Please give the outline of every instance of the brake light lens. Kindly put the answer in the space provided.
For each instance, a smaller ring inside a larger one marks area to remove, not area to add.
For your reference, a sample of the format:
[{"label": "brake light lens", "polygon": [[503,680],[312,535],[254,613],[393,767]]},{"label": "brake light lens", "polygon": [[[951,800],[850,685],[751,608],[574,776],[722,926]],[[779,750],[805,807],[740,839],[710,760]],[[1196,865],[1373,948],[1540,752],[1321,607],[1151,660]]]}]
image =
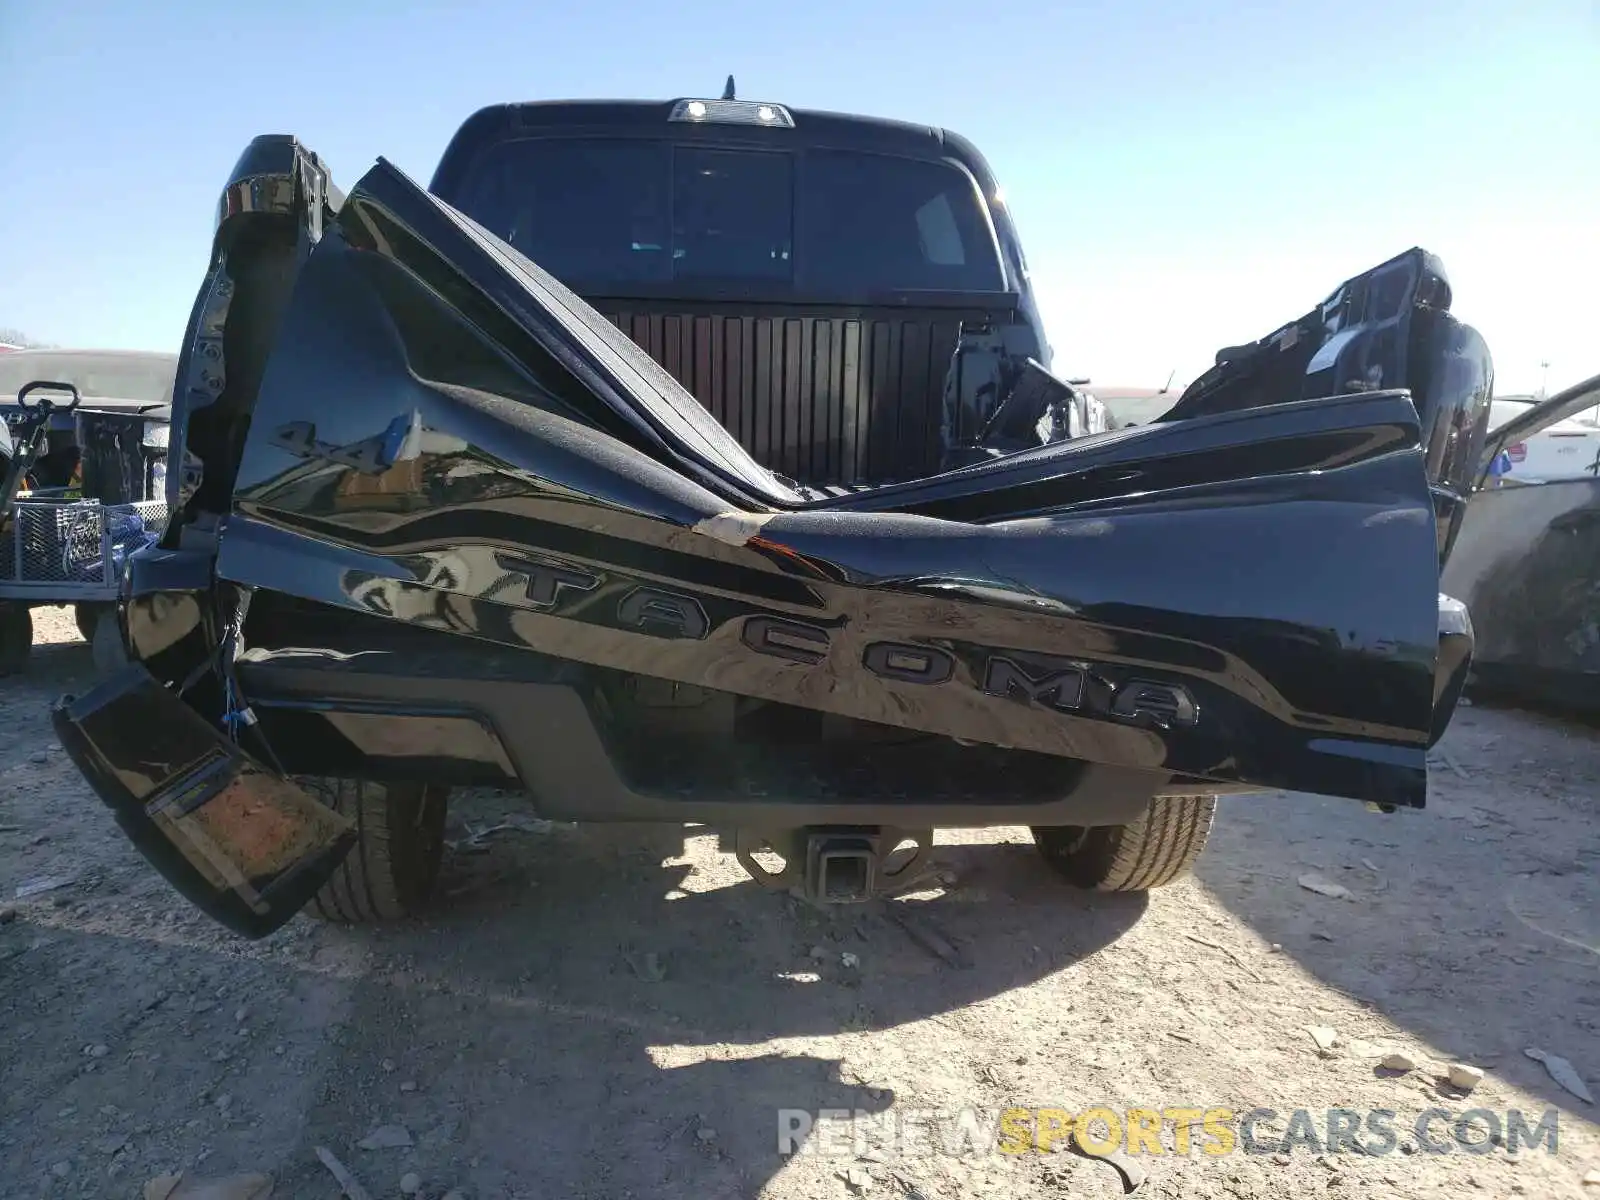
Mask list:
[{"label": "brake light lens", "polygon": [[674,122],[731,124],[783,128],[794,128],[793,117],[785,107],[772,103],[732,100],[689,99],[677,101],[669,115],[669,120]]},{"label": "brake light lens", "polygon": [[1512,463],[1520,463],[1524,461],[1526,457],[1526,443],[1518,442],[1507,447],[1507,452]]}]

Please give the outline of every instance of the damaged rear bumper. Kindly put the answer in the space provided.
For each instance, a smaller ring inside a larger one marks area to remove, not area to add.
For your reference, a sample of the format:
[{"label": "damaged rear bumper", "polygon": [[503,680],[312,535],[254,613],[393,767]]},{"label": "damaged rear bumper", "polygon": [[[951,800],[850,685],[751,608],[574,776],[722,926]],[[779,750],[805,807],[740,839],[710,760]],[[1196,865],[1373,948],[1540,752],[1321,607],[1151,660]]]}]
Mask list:
[{"label": "damaged rear bumper", "polygon": [[[828,789],[813,770],[798,788],[751,787],[736,753],[728,756],[719,780],[639,776],[639,763],[618,752],[581,688],[557,679],[499,681],[418,674],[414,663],[378,653],[363,670],[340,669],[337,686],[313,655],[271,656],[250,666],[265,727],[309,756],[300,766],[330,774],[484,773],[531,792],[546,815],[564,819],[687,822],[778,830],[828,826],[1096,825],[1136,819],[1153,794],[1216,786],[1163,773],[1016,754],[1008,760],[1005,786],[978,787],[955,771],[933,791]],[[229,929],[251,938],[272,933],[303,907],[338,867],[356,840],[352,823],[258,762],[207,723],[142,665],[134,663],[80,698],[64,697],[53,709],[53,724],[61,744],[138,850],[186,898]],[[1464,604],[1440,595],[1431,746],[1443,734],[1461,694],[1472,657],[1473,629]],[[417,749],[442,734],[446,760],[418,762]],[[882,765],[892,774],[901,769],[886,749]],[[707,763],[688,763],[691,772],[704,773]]]},{"label": "damaged rear bumper", "polygon": [[123,669],[80,698],[64,697],[52,711],[56,737],[134,845],[183,896],[227,928],[249,937],[261,937],[280,927],[316,893],[355,842],[354,824],[247,756],[138,664]]}]

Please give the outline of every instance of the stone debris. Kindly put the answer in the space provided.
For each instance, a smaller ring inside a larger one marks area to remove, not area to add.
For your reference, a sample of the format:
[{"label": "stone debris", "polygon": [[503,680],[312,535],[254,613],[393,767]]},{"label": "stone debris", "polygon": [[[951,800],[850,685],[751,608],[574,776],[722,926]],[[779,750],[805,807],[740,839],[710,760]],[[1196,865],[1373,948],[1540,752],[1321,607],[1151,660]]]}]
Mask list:
[{"label": "stone debris", "polygon": [[864,1192],[870,1188],[873,1182],[871,1174],[863,1168],[852,1166],[840,1172],[840,1176],[851,1190],[858,1193]]},{"label": "stone debris", "polygon": [[931,924],[917,908],[897,901],[886,909],[886,914],[918,945],[948,965],[960,969],[969,969],[973,966],[967,955]]},{"label": "stone debris", "polygon": [[500,832],[513,831],[531,834],[546,834],[554,829],[554,822],[521,814],[511,814],[495,824],[482,828],[475,828],[463,821],[462,827],[467,836],[445,843],[456,852],[479,853],[487,851],[487,839]]},{"label": "stone debris", "polygon": [[1308,1026],[1304,1029],[1319,1049],[1323,1051],[1329,1051],[1337,1044],[1338,1038],[1337,1031],[1331,1026]]},{"label": "stone debris", "polygon": [[1353,893],[1342,885],[1338,884],[1315,872],[1309,872],[1298,876],[1297,883],[1302,888],[1332,899],[1353,899]]},{"label": "stone debris", "polygon": [[74,877],[57,875],[35,877],[17,884],[14,895],[14,899],[23,899],[68,886],[74,882]]},{"label": "stone debris", "polygon": [[1188,933],[1184,936],[1191,941],[1222,953],[1239,967],[1255,981],[1261,982],[1261,977],[1233,950],[1213,940],[1192,933]]},{"label": "stone debris", "polygon": [[1470,1092],[1484,1079],[1484,1070],[1467,1064],[1458,1062],[1448,1065],[1447,1079],[1450,1085],[1464,1092]]},{"label": "stone debris", "polygon": [[414,1144],[411,1134],[403,1125],[383,1125],[374,1129],[364,1138],[357,1143],[359,1148],[370,1151],[386,1149],[409,1148]]},{"label": "stone debris", "polygon": [[657,952],[647,952],[628,956],[627,963],[637,977],[648,983],[660,983],[666,978],[666,970]]},{"label": "stone debris", "polygon": [[211,1179],[185,1180],[183,1171],[155,1176],[144,1185],[143,1200],[269,1200],[273,1193],[274,1183],[272,1176],[261,1173],[247,1173]]},{"label": "stone debris", "polygon": [[372,1200],[371,1196],[349,1169],[327,1147],[315,1146],[313,1152],[338,1182],[347,1200]]},{"label": "stone debris", "polygon": [[1530,1047],[1525,1050],[1525,1055],[1531,1059],[1541,1062],[1552,1079],[1569,1092],[1589,1104],[1594,1104],[1595,1100],[1587,1086],[1570,1061],[1558,1055],[1551,1054],[1536,1047]]},{"label": "stone debris", "polygon": [[401,1176],[399,1183],[399,1189],[403,1195],[414,1196],[420,1193],[422,1189],[422,1181],[420,1175],[415,1172],[409,1172]]},{"label": "stone debris", "polygon": [[1122,1177],[1124,1195],[1130,1195],[1138,1191],[1146,1181],[1147,1173],[1138,1161],[1114,1145],[1107,1149],[1104,1144],[1091,1145],[1080,1122],[1074,1122],[1071,1141],[1072,1148],[1083,1156],[1106,1162],[1113,1166]]},{"label": "stone debris", "polygon": [[1382,1069],[1404,1072],[1408,1072],[1417,1068],[1419,1064],[1417,1060],[1405,1052],[1392,1052],[1385,1056],[1379,1064]]}]

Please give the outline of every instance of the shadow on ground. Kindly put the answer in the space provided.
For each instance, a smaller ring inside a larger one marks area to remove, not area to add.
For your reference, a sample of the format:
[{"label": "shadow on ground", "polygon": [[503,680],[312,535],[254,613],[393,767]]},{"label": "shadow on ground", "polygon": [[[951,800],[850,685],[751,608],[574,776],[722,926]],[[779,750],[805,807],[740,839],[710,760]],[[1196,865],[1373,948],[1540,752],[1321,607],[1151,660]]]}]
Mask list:
[{"label": "shadow on ground", "polygon": [[[1428,808],[1389,815],[1370,814],[1354,802],[1299,795],[1235,797],[1225,801],[1198,876],[1216,899],[1318,979],[1361,1001],[1445,1058],[1471,1062],[1586,1121],[1600,1113],[1558,1086],[1523,1051],[1531,1046],[1568,1057],[1594,1090],[1600,1083],[1600,826],[1600,733],[1581,725],[1510,710],[1461,709],[1432,765]],[[1298,877],[1313,871],[1351,890],[1351,900],[1329,899],[1298,886]]]},{"label": "shadow on ground", "polygon": [[[312,1147],[332,1146],[378,1194],[414,1168],[435,1188],[466,1184],[474,1196],[650,1197],[692,1194],[699,1200],[754,1196],[784,1165],[778,1142],[780,1109],[884,1111],[898,1100],[893,1080],[971,1072],[910,1038],[851,1061],[854,1034],[950,1018],[965,1006],[1023,988],[1108,946],[1141,917],[1143,897],[1088,897],[1066,888],[1025,843],[939,846],[938,860],[961,881],[942,898],[821,911],[729,873],[708,878],[682,863],[683,829],[559,827],[491,842],[487,854],[450,856],[442,884],[448,895],[433,920],[381,929],[333,929],[303,917],[263,944],[235,942],[181,905],[141,863],[84,881],[0,932],[0,972],[14,973],[0,993],[0,1057],[12,1064],[0,1122],[29,1132],[7,1152],[19,1179],[43,1180],[60,1162],[83,1194],[118,1194],[157,1171],[207,1155],[201,1173],[267,1168],[285,1196],[330,1194]],[[416,1144],[408,1150],[363,1153],[355,1143],[384,1124],[404,1124]]]},{"label": "shadow on ground", "polygon": [[[699,1200],[754,1195],[780,1168],[779,1109],[883,1111],[898,1100],[893,1078],[968,1077],[975,1064],[942,1060],[953,1040],[904,1038],[851,1060],[854,1034],[960,1018],[964,1006],[1007,996],[1105,948],[1133,926],[1146,909],[1143,897],[1087,897],[1061,883],[1026,842],[939,845],[935,860],[959,882],[940,896],[822,911],[752,883],[724,856],[685,857],[683,828],[569,827],[493,838],[486,853],[448,856],[437,915],[424,922],[381,929],[337,929],[302,917],[264,944],[236,942],[183,905],[122,841],[49,736],[48,703],[63,691],[84,692],[96,677],[87,645],[38,645],[26,676],[0,683],[0,704],[19,753],[2,762],[30,842],[10,858],[11,880],[66,869],[73,886],[32,901],[0,935],[0,1062],[11,1064],[0,1109],[2,1175],[86,1195],[121,1194],[154,1172],[187,1163],[202,1174],[268,1168],[285,1196],[330,1194],[311,1147],[329,1145],[383,1194],[405,1168],[421,1171],[433,1195],[462,1184],[475,1196],[641,1197],[693,1193]],[[416,1143],[408,1150],[363,1153],[355,1144],[377,1125],[403,1123]],[[519,800],[475,797],[504,811],[528,811]]]},{"label": "shadow on ground", "polygon": [[[682,830],[558,830],[539,840],[452,864],[450,914],[426,928],[361,934],[393,965],[356,984],[339,1069],[330,1075],[310,1124],[359,1132],[385,1120],[455,1123],[455,1155],[475,1159],[474,1146],[493,1147],[471,1178],[486,1194],[529,1184],[537,1195],[666,1195],[693,1179],[697,1197],[751,1196],[779,1169],[778,1110],[884,1109],[896,1100],[890,1084],[783,1040],[866,1032],[934,1018],[1034,982],[1108,945],[1139,919],[1141,897],[1085,898],[1066,890],[1027,845],[942,846],[940,857],[987,903],[883,904],[824,911],[731,877],[704,891],[672,862],[683,852]],[[453,1098],[454,1113],[438,1113],[425,1094],[396,1094],[386,1058]],[[968,966],[939,957],[948,949]]]}]

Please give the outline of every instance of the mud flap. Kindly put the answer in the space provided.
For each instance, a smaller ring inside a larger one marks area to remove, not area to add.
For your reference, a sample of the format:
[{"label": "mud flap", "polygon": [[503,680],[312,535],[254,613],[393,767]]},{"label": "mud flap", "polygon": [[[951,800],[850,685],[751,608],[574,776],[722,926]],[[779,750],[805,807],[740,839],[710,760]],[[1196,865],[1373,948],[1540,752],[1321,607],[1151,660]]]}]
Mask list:
[{"label": "mud flap", "polygon": [[334,872],[357,839],[354,824],[242,752],[138,664],[116,673],[82,698],[64,697],[52,711],[57,738],[135,846],[184,897],[230,930],[254,939],[276,931],[305,905]]}]

